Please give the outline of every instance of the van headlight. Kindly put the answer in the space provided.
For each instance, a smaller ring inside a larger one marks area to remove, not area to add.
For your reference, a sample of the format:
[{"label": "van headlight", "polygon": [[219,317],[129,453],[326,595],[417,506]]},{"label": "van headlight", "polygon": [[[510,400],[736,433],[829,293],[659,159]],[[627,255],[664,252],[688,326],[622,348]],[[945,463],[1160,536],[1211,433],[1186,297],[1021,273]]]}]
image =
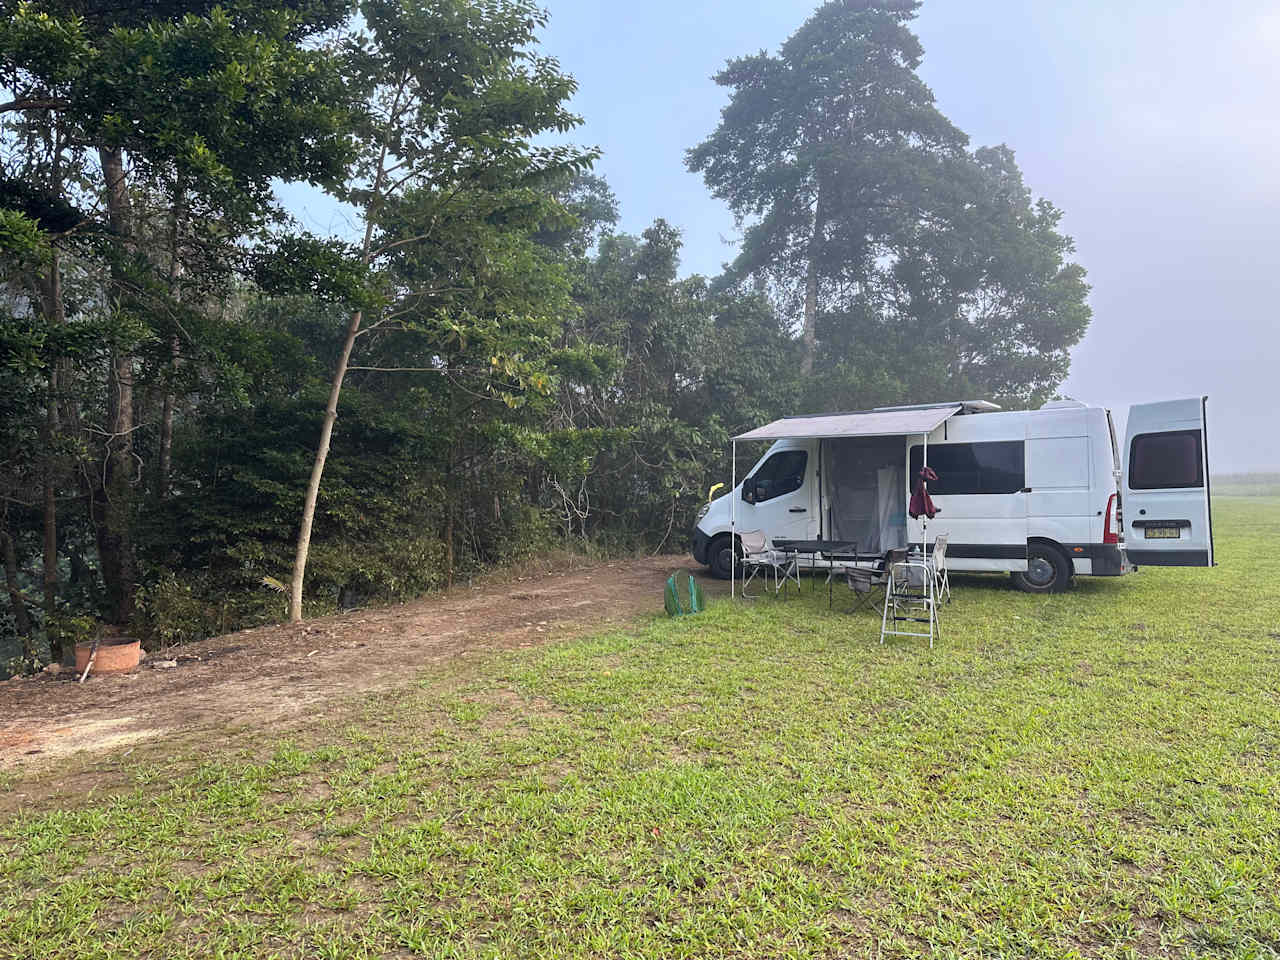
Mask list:
[{"label": "van headlight", "polygon": [[699,522],[706,517],[712,504],[709,502],[703,504],[696,513],[695,523]]}]

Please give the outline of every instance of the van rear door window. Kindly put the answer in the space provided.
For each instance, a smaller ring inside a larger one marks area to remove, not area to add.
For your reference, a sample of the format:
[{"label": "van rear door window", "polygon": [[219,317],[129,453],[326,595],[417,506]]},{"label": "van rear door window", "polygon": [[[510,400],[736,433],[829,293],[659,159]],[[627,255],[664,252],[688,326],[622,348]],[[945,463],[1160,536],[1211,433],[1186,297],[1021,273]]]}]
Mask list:
[{"label": "van rear door window", "polygon": [[1136,490],[1182,489],[1204,487],[1202,433],[1198,430],[1189,430],[1139,435],[1133,438],[1130,459],[1130,488]]},{"label": "van rear door window", "polygon": [[[980,495],[1017,493],[1025,488],[1025,441],[998,442],[945,444],[930,444],[928,452],[928,465],[938,474],[939,480],[928,487],[932,495]],[[923,465],[923,445],[918,445],[911,448],[911,476],[916,477]]]}]

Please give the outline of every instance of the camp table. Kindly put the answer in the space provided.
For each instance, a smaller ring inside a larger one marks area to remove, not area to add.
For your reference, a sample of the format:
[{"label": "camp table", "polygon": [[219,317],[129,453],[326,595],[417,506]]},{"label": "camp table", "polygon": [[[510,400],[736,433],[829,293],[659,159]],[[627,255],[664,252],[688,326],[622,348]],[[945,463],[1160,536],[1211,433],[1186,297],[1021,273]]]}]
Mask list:
[{"label": "camp table", "polygon": [[843,559],[857,554],[857,543],[853,541],[809,540],[777,539],[773,541],[773,549],[797,557],[806,556],[809,560],[811,571],[816,565],[816,560],[820,556],[829,561],[839,558]]}]

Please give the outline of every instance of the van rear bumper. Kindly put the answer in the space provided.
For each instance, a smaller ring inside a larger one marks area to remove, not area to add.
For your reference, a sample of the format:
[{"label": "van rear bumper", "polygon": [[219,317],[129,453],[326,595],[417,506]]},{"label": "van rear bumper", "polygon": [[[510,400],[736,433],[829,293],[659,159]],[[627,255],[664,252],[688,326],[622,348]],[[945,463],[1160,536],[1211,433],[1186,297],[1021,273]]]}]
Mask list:
[{"label": "van rear bumper", "polygon": [[1135,568],[1128,558],[1124,547],[1116,544],[1081,544],[1077,545],[1065,545],[1069,557],[1075,560],[1091,560],[1091,576],[1115,577],[1121,576],[1134,572]]}]

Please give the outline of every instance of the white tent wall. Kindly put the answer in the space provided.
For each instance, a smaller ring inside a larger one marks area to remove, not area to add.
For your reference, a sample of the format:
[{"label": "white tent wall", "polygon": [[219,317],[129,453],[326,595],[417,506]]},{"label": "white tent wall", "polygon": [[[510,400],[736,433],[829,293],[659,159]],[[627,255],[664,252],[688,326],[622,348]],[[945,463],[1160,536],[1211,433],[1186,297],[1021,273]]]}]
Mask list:
[{"label": "white tent wall", "polygon": [[878,504],[881,535],[881,543],[875,552],[884,553],[889,550],[907,547],[909,542],[906,510],[903,494],[906,484],[906,471],[902,464],[896,466],[883,468],[879,472]]}]

